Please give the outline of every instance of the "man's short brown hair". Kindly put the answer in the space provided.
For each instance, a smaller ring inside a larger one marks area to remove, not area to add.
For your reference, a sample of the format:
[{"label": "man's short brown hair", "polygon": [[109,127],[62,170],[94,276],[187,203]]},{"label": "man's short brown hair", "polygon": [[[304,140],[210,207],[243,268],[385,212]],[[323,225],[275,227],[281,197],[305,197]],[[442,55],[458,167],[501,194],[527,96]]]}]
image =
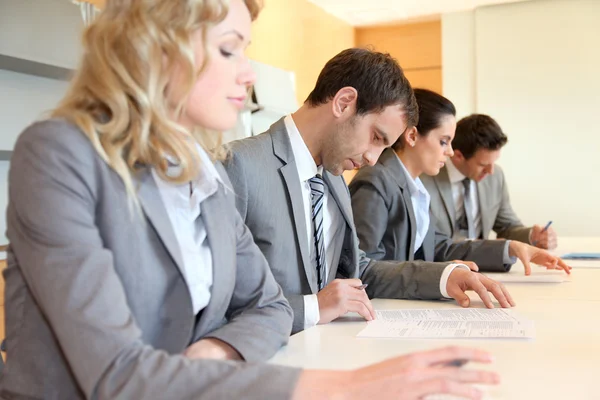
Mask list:
[{"label": "man's short brown hair", "polygon": [[387,53],[383,53],[361,48],[349,48],[341,52],[328,61],[318,77],[315,87],[306,100],[309,105],[316,106],[324,104],[333,98],[339,90],[345,87],[352,87],[358,91],[357,106],[357,115],[384,111],[387,106],[400,104],[404,109],[409,127],[415,126],[418,122],[418,106],[411,86],[398,62]]}]

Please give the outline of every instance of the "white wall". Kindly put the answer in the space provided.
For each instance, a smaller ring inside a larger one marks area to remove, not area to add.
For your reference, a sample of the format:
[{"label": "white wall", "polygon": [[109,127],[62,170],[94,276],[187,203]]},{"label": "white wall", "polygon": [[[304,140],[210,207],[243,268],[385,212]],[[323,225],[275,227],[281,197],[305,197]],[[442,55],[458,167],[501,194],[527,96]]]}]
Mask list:
[{"label": "white wall", "polygon": [[446,14],[442,15],[442,55],[443,93],[451,99],[457,110],[457,117],[461,118],[474,112],[476,104],[475,57],[475,16],[472,11]]},{"label": "white wall", "polygon": [[83,24],[79,8],[69,0],[0,0],[0,53],[67,68],[74,68],[78,63],[80,52],[80,35]]},{"label": "white wall", "polygon": [[0,133],[0,150],[12,150],[15,142],[22,130],[34,121],[53,109],[63,96],[68,86],[67,82],[17,73],[0,69],[0,119],[2,127]]},{"label": "white wall", "polygon": [[[65,0],[0,0],[0,54],[8,55],[67,68],[75,68],[80,50],[79,41],[82,24],[78,7]],[[0,150],[11,150],[17,137],[24,128],[53,108],[63,95],[67,87],[66,82],[0,70]],[[7,242],[5,235],[6,228],[5,213],[8,200],[7,181],[9,161],[0,161],[0,245]]]},{"label": "white wall", "polygon": [[[475,112],[491,114],[500,124],[510,139],[498,163],[504,168],[509,184],[513,207],[526,224],[542,224],[551,219],[560,235],[569,236],[600,235],[599,180],[600,159],[600,0],[546,0],[480,8],[474,12],[443,16],[443,44],[455,52],[443,50],[444,94],[452,100],[458,99],[459,115]],[[474,27],[465,24],[471,17]],[[469,79],[467,71],[475,71]],[[475,106],[469,110],[469,102]]]}]

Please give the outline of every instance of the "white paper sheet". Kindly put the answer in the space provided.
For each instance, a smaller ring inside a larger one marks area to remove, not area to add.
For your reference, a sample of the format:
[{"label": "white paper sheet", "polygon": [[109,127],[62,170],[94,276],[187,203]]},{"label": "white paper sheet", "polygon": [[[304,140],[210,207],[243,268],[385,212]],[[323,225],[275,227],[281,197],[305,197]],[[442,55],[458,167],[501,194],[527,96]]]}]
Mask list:
[{"label": "white paper sheet", "polygon": [[570,281],[569,276],[563,271],[539,271],[533,270],[531,275],[527,276],[522,272],[506,273],[483,273],[488,277],[499,282],[506,283],[561,283]]},{"label": "white paper sheet", "polygon": [[376,311],[376,320],[367,323],[367,327],[358,333],[357,337],[374,338],[535,338],[535,330],[533,321],[523,319],[509,309],[480,309],[472,308],[464,309],[422,309],[380,310]]}]

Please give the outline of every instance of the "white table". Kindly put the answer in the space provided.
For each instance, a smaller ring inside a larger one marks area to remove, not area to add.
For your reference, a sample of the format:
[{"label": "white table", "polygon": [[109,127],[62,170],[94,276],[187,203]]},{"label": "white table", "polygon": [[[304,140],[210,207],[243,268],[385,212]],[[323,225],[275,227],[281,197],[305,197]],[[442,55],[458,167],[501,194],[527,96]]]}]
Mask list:
[{"label": "white table", "polygon": [[[498,371],[502,379],[501,385],[487,388],[488,398],[517,400],[522,399],[600,399],[600,269],[574,269],[571,280],[564,283],[538,283],[506,284],[517,303],[516,312],[525,317],[535,321],[536,338],[532,340],[478,339],[439,340],[435,339],[378,339],[356,338],[356,334],[367,324],[357,315],[346,316],[326,325],[320,325],[290,337],[289,345],[278,352],[271,363],[308,368],[331,369],[350,369],[360,367],[402,354],[449,345],[463,345],[481,348],[493,353],[495,361],[492,365],[476,367]],[[373,303],[376,309],[416,308],[456,308],[456,303],[452,301],[413,301],[374,299]],[[600,238],[560,238],[558,254],[574,251],[600,252]],[[476,307],[484,307],[475,295],[471,293],[472,305]],[[516,264],[510,273],[522,274],[522,265]]]}]

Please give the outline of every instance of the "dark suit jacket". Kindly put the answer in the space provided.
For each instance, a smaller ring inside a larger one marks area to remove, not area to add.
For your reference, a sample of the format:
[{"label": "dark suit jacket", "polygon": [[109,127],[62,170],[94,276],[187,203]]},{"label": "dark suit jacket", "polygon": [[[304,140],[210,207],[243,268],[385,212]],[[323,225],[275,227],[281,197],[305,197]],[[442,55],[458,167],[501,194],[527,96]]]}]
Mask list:
[{"label": "dark suit jacket", "polygon": [[382,154],[375,166],[362,168],[354,178],[349,186],[352,199],[353,214],[361,249],[371,258],[375,259],[404,261],[414,259],[415,250],[421,250],[424,261],[450,261],[458,259],[476,262],[482,271],[508,271],[511,265],[503,265],[505,241],[466,241],[455,243],[447,236],[437,231],[435,216],[430,211],[430,224],[421,249],[415,249],[416,229],[416,221],[407,182],[407,177],[393,149],[387,149]]},{"label": "dark suit jacket", "polygon": [[[310,261],[301,184],[287,131],[283,119],[270,126],[269,131],[257,136],[234,142],[229,145],[230,155],[224,164],[235,189],[237,208],[253,235],[255,241],[266,257],[276,279],[281,286],[294,311],[293,333],[302,330],[304,325],[304,295],[317,293],[317,282],[315,269]],[[343,177],[333,175],[325,171],[323,176],[331,200],[336,202],[345,221],[344,239],[339,264],[334,268],[329,268],[328,282],[336,277],[359,278],[369,285],[366,291],[370,297],[424,299],[438,299],[442,297],[439,287],[440,278],[447,263],[432,264],[421,261],[401,262],[382,262],[369,259],[359,250],[348,190]]]}]

